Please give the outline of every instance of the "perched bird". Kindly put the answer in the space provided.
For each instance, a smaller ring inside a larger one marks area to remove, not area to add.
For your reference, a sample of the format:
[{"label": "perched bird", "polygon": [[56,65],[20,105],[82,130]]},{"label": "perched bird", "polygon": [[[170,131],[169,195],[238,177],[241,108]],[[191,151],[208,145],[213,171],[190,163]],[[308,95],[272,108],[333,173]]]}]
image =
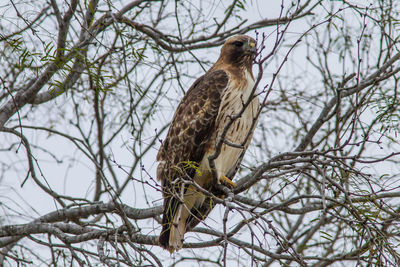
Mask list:
[{"label": "perched bird", "polygon": [[[200,188],[210,191],[215,183],[213,177],[217,176],[218,182],[233,187],[237,186],[225,175],[235,172],[250,142],[256,124],[259,107],[259,100],[252,93],[255,82],[252,70],[253,61],[256,54],[256,42],[253,38],[243,35],[238,35],[227,39],[221,49],[220,56],[214,65],[190,87],[178,106],[166,137],[158,151],[157,160],[159,164],[157,168],[157,178],[162,184],[164,207],[162,223],[162,229],[159,239],[160,245],[172,253],[182,247],[185,232],[195,226],[207,216],[213,207],[213,202],[211,198],[201,192]],[[213,162],[215,167],[213,172],[210,166],[209,157],[214,154],[218,143],[222,144],[218,155]]]}]

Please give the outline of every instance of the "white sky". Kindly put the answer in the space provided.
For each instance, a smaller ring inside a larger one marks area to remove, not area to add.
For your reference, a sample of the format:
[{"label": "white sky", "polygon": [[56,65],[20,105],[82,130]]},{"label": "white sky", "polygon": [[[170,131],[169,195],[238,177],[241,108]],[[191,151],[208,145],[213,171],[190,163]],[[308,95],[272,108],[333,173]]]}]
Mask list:
[{"label": "white sky", "polygon": [[[59,138],[48,138],[47,134],[38,134],[27,129],[23,131],[29,138],[30,142],[47,148],[61,156],[67,154],[78,159],[70,169],[69,160],[65,159],[66,164],[58,165],[46,154],[37,149],[33,149],[35,158],[38,160],[43,177],[37,168],[37,175],[41,178],[43,183],[48,182],[53,190],[59,193],[77,197],[91,198],[94,190],[94,171],[91,164],[67,142]],[[0,215],[10,214],[10,210],[6,210],[6,206],[21,213],[14,216],[1,216],[1,224],[10,224],[28,222],[37,217],[60,208],[51,197],[46,194],[29,178],[22,189],[20,185],[25,178],[26,170],[25,150],[22,146],[16,155],[14,151],[6,153],[0,152],[1,161],[11,161],[14,169],[7,172],[0,185],[0,201],[4,205],[0,206]],[[125,204],[138,208],[149,206],[144,197],[148,198],[150,206],[161,203],[161,194],[146,187],[146,195],[142,190],[142,186],[137,183],[131,183],[121,198]],[[248,8],[244,15],[250,23],[262,19],[278,17],[281,1],[248,0]],[[289,75],[293,72],[297,72],[304,67],[301,60],[305,58],[306,52],[304,48],[299,48],[292,54],[286,67],[282,70],[282,74]],[[114,155],[116,161],[123,166],[128,165],[132,162],[132,155],[126,147],[113,146],[112,151],[105,152]],[[307,29],[309,25],[293,22],[286,35],[287,40],[295,40]],[[153,149],[143,158],[143,163],[147,171],[154,177],[156,165],[154,161],[157,150]],[[213,63],[217,57],[220,48],[205,50],[197,50],[193,52],[198,58],[206,58]],[[156,120],[149,132],[171,119],[173,114],[174,106],[171,104],[169,113],[156,114],[155,118],[159,119],[162,124]],[[217,207],[206,223],[216,226],[220,225],[222,207]],[[6,143],[18,141],[10,135],[0,134],[1,148],[7,147]],[[271,80],[271,74],[276,68],[275,64],[266,68],[264,85]],[[159,225],[154,225],[152,221],[143,222],[143,227],[147,226],[150,234],[155,234],[154,228],[160,229]],[[259,33],[272,34],[268,41],[272,44],[274,27],[261,29]],[[221,16],[221,8],[209,12],[209,18]],[[284,147],[288,144],[283,140],[274,140],[273,145],[277,147]],[[123,141],[132,139],[129,132],[124,131],[119,138]],[[347,12],[348,18],[356,22],[361,20],[351,12]],[[138,171],[133,176],[138,179],[147,179],[145,174]],[[161,253],[163,257],[167,257],[168,253],[158,248],[154,248],[154,252]],[[57,106],[64,102],[66,98],[62,97],[56,101]],[[126,176],[124,172],[118,171],[122,182]],[[45,116],[48,109],[46,108],[41,112],[34,113]],[[188,234],[186,241],[193,241],[193,234]],[[193,81],[189,80],[184,83],[188,88]],[[179,89],[175,83],[173,91],[180,93]],[[193,66],[200,75],[201,71],[200,67]],[[49,102],[46,106],[51,107],[55,103]],[[25,121],[26,124],[35,124],[34,120],[29,123]],[[219,6],[223,7],[223,1],[219,2]],[[338,74],[342,71],[338,65]],[[254,33],[249,33],[250,36],[255,37]],[[327,1],[326,6],[332,4]],[[287,49],[282,47],[281,52]],[[365,1],[359,1],[361,5]],[[394,170],[398,172],[397,166]]]}]

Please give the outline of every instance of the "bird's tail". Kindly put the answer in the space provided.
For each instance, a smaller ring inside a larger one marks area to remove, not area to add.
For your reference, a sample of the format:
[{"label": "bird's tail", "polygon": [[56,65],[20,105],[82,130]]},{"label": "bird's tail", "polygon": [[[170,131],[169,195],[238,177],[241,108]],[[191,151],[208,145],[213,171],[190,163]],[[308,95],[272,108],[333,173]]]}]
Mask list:
[{"label": "bird's tail", "polygon": [[173,197],[164,198],[164,211],[162,223],[163,227],[160,235],[159,240],[160,245],[166,249],[171,253],[178,250],[182,248],[183,243],[184,235],[187,229],[187,222],[191,220],[193,208],[198,201],[200,205],[204,200],[204,196],[199,192],[190,184],[187,189],[183,198],[183,204],[177,199]]},{"label": "bird's tail", "polygon": [[170,251],[172,254],[174,250],[170,247],[169,242],[172,224],[173,222],[174,216],[176,212],[178,204],[177,200],[171,196],[165,196],[164,199],[164,209],[162,221],[162,230],[159,237],[159,242],[162,247]]},{"label": "bird's tail", "polygon": [[177,209],[172,225],[170,229],[169,244],[167,249],[172,253],[176,250],[177,251],[182,248],[183,245],[184,235],[186,231],[186,220],[188,215],[189,215],[186,211],[184,204],[180,204]]},{"label": "bird's tail", "polygon": [[184,236],[186,229],[186,220],[189,214],[184,206],[184,204],[180,204],[178,199],[171,197],[167,197],[164,201],[164,212],[162,222],[162,230],[159,238],[159,242],[162,247],[167,250],[172,254],[173,252],[178,250],[182,248]]}]

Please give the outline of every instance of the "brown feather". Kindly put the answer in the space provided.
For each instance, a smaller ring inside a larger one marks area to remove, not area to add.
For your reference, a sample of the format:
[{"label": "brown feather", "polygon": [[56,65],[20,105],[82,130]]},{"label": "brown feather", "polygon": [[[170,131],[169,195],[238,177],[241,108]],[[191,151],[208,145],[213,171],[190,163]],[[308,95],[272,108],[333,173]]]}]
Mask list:
[{"label": "brown feather", "polygon": [[[165,248],[169,247],[168,243],[171,225],[179,203],[179,201],[174,195],[179,194],[181,182],[174,187],[170,186],[171,182],[180,177],[193,177],[196,170],[192,168],[184,169],[185,162],[189,161],[195,164],[199,164],[204,154],[204,149],[216,119],[221,99],[220,95],[228,83],[228,75],[222,70],[208,72],[208,73],[198,79],[187,92],[178,107],[166,137],[157,155],[157,160],[162,162],[158,165],[157,178],[162,181],[164,200],[164,211],[162,224],[163,228],[159,240],[161,245]],[[206,96],[203,101],[203,96]]]},{"label": "brown feather", "polygon": [[[171,252],[181,248],[185,232],[193,227],[206,218],[213,206],[212,200],[201,193],[192,185],[183,182],[190,179],[206,190],[212,190],[212,176],[207,157],[215,152],[215,145],[230,117],[240,111],[244,102],[248,99],[254,80],[251,67],[254,54],[255,40],[242,34],[228,39],[222,48],[219,58],[212,68],[203,76],[196,80],[179,104],[166,137],[158,153],[157,158],[160,162],[157,169],[157,179],[162,182],[164,201],[164,210],[162,224],[162,229],[159,240],[160,244]],[[255,123],[259,99],[255,98],[240,118],[228,129],[226,140],[237,144],[245,142],[244,148],[234,148],[223,144],[221,152],[215,161],[218,177],[227,175],[230,171],[234,174],[241,159],[250,142]],[[245,139],[249,132],[251,131],[250,138]]]}]

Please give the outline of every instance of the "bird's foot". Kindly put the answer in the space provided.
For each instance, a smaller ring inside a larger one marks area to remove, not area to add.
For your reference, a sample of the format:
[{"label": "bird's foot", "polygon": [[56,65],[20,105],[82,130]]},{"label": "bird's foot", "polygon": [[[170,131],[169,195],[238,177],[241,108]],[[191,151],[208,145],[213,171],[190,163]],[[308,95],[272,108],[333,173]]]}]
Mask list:
[{"label": "bird's foot", "polygon": [[220,177],[219,181],[220,183],[230,187],[232,188],[236,188],[237,187],[236,183],[235,183],[230,179],[223,175],[223,176]]}]

